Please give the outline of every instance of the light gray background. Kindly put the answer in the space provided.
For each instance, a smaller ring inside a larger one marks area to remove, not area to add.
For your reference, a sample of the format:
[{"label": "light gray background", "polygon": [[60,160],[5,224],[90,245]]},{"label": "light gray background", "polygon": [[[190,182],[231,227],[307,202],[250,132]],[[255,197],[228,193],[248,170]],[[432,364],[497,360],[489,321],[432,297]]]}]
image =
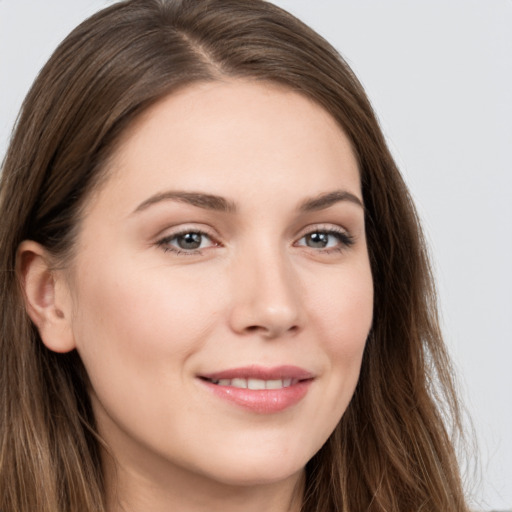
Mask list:
[{"label": "light gray background", "polygon": [[[374,105],[391,148],[414,195],[431,245],[439,285],[444,331],[458,370],[462,390],[475,425],[480,448],[481,481],[470,481],[470,490],[479,508],[512,508],[512,91],[512,0],[433,0],[424,2],[409,0],[277,0],[278,4],[294,13],[332,42],[347,59],[363,83]],[[61,39],[86,16],[111,2],[104,0],[0,0],[0,159],[4,154],[10,132],[22,100],[37,72]]]}]

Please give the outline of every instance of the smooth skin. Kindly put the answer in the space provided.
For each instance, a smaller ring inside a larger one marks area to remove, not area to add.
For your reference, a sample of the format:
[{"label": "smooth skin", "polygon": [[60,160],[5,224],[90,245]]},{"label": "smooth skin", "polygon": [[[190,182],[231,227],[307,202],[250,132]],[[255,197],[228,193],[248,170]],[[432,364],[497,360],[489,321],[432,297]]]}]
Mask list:
[{"label": "smooth skin", "polygon": [[[91,397],[99,431],[114,457],[104,456],[111,512],[130,512],[299,511],[303,489],[305,464],[322,446],[346,410],[358,380],[363,352],[372,320],[373,288],[364,227],[364,212],[358,166],[347,137],[326,110],[299,94],[274,84],[236,80],[197,84],[171,94],[149,109],[129,129],[109,166],[107,180],[89,197],[81,223],[72,262],[64,269],[54,270],[51,257],[35,242],[25,241],[18,251],[29,313],[48,348],[58,352],[78,350],[91,380]],[[268,367],[295,365],[314,375],[304,399],[278,413],[255,412],[214,395],[200,375],[249,365]]]}]

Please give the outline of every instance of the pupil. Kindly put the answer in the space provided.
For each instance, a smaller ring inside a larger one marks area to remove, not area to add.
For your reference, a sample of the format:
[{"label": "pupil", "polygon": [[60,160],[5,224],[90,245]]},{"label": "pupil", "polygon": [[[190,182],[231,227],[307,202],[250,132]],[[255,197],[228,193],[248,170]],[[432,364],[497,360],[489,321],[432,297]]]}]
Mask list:
[{"label": "pupil", "polygon": [[307,244],[311,247],[318,248],[323,248],[327,246],[328,242],[328,237],[329,235],[325,233],[313,233],[309,235],[308,236],[308,240],[309,244]]},{"label": "pupil", "polygon": [[201,239],[202,235],[198,233],[186,233],[186,234],[179,236],[177,241],[180,248],[185,249],[196,249],[200,247],[201,243]]}]

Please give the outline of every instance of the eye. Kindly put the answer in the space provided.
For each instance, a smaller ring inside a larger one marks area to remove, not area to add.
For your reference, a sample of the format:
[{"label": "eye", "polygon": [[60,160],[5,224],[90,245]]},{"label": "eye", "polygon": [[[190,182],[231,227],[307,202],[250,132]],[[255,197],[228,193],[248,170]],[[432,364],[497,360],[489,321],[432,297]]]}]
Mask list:
[{"label": "eye", "polygon": [[178,253],[187,253],[194,254],[203,249],[217,245],[211,238],[209,235],[203,232],[190,230],[170,235],[160,240],[158,243],[165,251],[172,251]]},{"label": "eye", "polygon": [[354,241],[352,236],[346,232],[340,230],[330,229],[328,230],[316,230],[308,233],[302,237],[297,241],[296,245],[303,246],[313,249],[326,250],[342,250],[353,245]]}]

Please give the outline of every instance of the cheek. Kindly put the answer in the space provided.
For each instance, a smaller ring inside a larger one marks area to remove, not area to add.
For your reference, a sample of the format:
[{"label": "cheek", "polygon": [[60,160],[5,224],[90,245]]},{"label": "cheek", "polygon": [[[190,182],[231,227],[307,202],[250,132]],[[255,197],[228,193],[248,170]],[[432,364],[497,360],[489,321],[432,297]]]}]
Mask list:
[{"label": "cheek", "polygon": [[[208,328],[207,320],[212,318],[214,301],[205,293],[205,289],[192,281],[169,275],[166,283],[166,272],[139,269],[125,272],[106,268],[103,272],[99,272],[89,279],[84,279],[80,287],[81,292],[77,305],[76,323],[79,327],[77,334],[79,344],[83,350],[88,345],[100,345],[105,349],[115,347],[124,352],[142,352],[148,355],[154,350],[175,352],[182,345],[186,345]],[[119,274],[128,276],[120,279]]]},{"label": "cheek", "polygon": [[348,266],[336,273],[330,272],[330,276],[323,279],[323,289],[315,288],[318,292],[310,296],[311,300],[309,307],[311,322],[314,326],[317,345],[320,350],[318,354],[323,362],[322,386],[320,396],[315,402],[309,421],[309,428],[320,433],[319,438],[323,443],[336,427],[348,406],[358,382],[365,345],[371,327],[373,314],[373,284],[369,267],[365,265],[360,267]]},{"label": "cheek", "polygon": [[368,335],[372,324],[373,312],[373,284],[369,264],[345,269],[330,278],[329,294],[317,295],[318,305],[313,308],[315,312],[315,322],[319,327],[319,342],[327,359],[328,374],[330,381],[328,395],[333,405],[332,413],[336,424],[339,420],[349,403],[358,381],[360,372],[362,359]]},{"label": "cheek", "polygon": [[344,269],[335,275],[330,276],[325,287],[329,291],[325,293],[317,293],[314,298],[314,303],[311,309],[315,317],[315,323],[321,326],[326,351],[341,361],[351,363],[352,359],[360,360],[372,322],[373,314],[373,282],[369,265],[363,265],[360,267]]},{"label": "cheek", "polygon": [[[97,267],[96,274],[80,281],[80,294],[77,301],[74,327],[77,349],[85,365],[92,388],[92,397],[100,423],[106,425],[104,411],[119,424],[128,425],[132,431],[144,431],[149,423],[173,425],[171,410],[187,407],[169,389],[180,389],[187,386],[187,373],[191,356],[201,350],[209,336],[216,318],[215,298],[201,285],[201,281],[171,276],[169,271],[161,268],[135,268],[135,264]],[[170,408],[162,407],[163,402]]]},{"label": "cheek", "polygon": [[155,268],[134,269],[135,264],[123,268],[121,264],[114,268],[105,266],[80,283],[80,291],[74,328],[77,347],[88,373],[92,386],[100,399],[114,404],[129,401],[142,403],[166,382],[170,385],[181,383],[190,357],[201,349],[213,327],[218,312],[214,309],[216,301],[208,287],[201,286],[201,281],[171,276],[169,271]]}]

